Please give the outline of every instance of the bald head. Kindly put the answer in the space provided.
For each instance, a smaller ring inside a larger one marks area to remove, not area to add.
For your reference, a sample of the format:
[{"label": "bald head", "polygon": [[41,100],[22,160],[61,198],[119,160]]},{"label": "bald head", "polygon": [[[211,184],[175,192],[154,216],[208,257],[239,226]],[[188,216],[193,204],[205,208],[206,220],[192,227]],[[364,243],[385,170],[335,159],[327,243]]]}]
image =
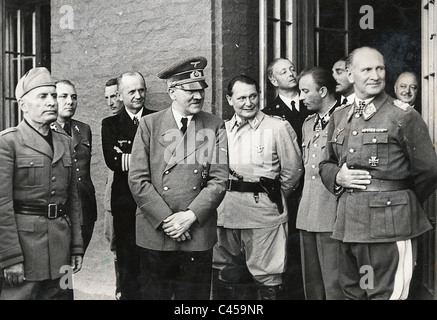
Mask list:
[{"label": "bald head", "polygon": [[376,49],[368,47],[362,47],[353,51],[348,58],[348,80],[354,85],[354,89],[357,97],[361,99],[370,99],[381,93],[384,89],[386,84],[386,79],[385,60],[381,53]]},{"label": "bald head", "polygon": [[404,72],[400,74],[395,83],[394,90],[396,95],[398,99],[413,106],[415,103],[417,97],[419,85],[418,78],[416,74],[412,72]]}]

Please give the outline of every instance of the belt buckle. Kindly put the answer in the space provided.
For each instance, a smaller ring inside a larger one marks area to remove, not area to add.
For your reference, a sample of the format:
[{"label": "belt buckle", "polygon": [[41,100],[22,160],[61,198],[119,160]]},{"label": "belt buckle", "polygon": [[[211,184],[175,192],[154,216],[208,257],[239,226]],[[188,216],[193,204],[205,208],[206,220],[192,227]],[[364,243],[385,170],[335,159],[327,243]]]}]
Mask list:
[{"label": "belt buckle", "polygon": [[51,219],[56,219],[58,216],[58,208],[57,204],[49,204],[48,207],[48,218]]}]

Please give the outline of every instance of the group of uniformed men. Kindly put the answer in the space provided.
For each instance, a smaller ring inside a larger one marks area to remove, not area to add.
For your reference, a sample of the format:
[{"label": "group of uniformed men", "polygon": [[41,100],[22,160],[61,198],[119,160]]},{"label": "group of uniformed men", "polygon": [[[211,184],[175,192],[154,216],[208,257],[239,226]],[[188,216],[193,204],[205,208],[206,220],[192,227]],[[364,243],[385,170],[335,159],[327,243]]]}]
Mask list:
[{"label": "group of uniformed men", "polygon": [[[202,110],[207,84],[203,73],[208,61],[203,57],[194,57],[179,62],[162,71],[157,77],[166,80],[171,106],[159,112],[145,108],[146,82],[140,72],[126,72],[106,84],[105,96],[114,115],[103,120],[101,136],[105,161],[109,169],[106,208],[112,212],[108,217],[110,248],[115,252],[118,278],[117,293],[122,300],[295,299],[406,299],[417,255],[417,238],[432,228],[421,205],[437,187],[437,157],[426,126],[419,113],[407,102],[396,100],[385,93],[385,58],[374,48],[362,47],[336,62],[331,72],[319,66],[305,69],[298,76],[294,64],[287,59],[276,59],[268,67],[267,76],[279,94],[273,103],[260,111],[259,83],[251,77],[240,74],[229,81],[225,98],[236,113],[227,121]],[[0,132],[0,255],[1,299],[74,299],[72,291],[60,282],[62,266],[71,266],[73,272],[78,272],[96,220],[95,192],[90,178],[91,134],[89,126],[73,119],[77,104],[77,94],[73,84],[65,80],[55,83],[46,68],[33,68],[21,78],[16,88],[16,97],[24,119],[18,126]],[[362,285],[362,267],[371,268],[373,285]],[[412,89],[396,83],[395,90],[412,101]]]}]

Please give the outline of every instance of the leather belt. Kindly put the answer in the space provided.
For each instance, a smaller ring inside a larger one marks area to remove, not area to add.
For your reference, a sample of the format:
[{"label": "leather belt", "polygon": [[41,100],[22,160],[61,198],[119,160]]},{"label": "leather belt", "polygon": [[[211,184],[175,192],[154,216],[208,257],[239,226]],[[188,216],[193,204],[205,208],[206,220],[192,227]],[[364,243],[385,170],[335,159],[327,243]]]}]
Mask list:
[{"label": "leather belt", "polygon": [[14,209],[16,214],[30,215],[45,216],[50,219],[55,219],[62,216],[66,215],[68,212],[68,206],[64,204],[48,204],[47,206],[27,205],[22,204],[18,203],[14,203]]},{"label": "leather belt", "polygon": [[346,188],[346,192],[352,193],[355,192],[375,192],[394,191],[405,190],[410,188],[411,184],[409,180],[385,180],[375,179],[371,178],[371,184],[366,186],[366,190],[356,189]]},{"label": "leather belt", "polygon": [[228,184],[228,191],[246,192],[259,193],[265,193],[266,191],[264,190],[259,182],[249,182],[229,179]]}]

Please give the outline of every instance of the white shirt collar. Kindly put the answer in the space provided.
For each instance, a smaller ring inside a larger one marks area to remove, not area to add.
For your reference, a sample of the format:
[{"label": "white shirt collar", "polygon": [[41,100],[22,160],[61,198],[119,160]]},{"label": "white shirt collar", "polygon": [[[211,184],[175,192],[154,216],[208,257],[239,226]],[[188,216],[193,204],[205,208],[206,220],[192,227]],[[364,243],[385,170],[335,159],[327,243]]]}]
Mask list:
[{"label": "white shirt collar", "polygon": [[356,98],[356,97],[355,93],[350,94],[348,97],[346,97],[343,95],[341,97],[341,101],[342,101],[346,98],[347,100],[347,104],[349,105],[353,104]]},{"label": "white shirt collar", "polygon": [[143,112],[143,108],[139,109],[141,110],[135,114],[134,114],[127,109],[125,107],[125,109],[129,116],[132,120],[132,122],[135,116],[138,120],[140,120]]},{"label": "white shirt collar", "polygon": [[176,111],[174,107],[170,107],[172,108],[172,112],[175,120],[179,129],[181,129],[182,126],[181,119],[184,117],[188,119],[187,126],[188,127],[193,117],[193,115],[187,116],[183,116],[177,111]]},{"label": "white shirt collar", "polygon": [[288,98],[281,94],[279,94],[280,99],[291,109],[291,102],[294,101],[295,101],[295,107],[297,111],[300,111],[300,102],[298,93],[293,99]]},{"label": "white shirt collar", "polygon": [[357,105],[358,105],[360,101],[364,101],[366,105],[370,104],[370,102],[374,100],[375,97],[373,97],[369,99],[365,99],[365,100],[357,98],[358,97],[355,97],[355,101]]}]

